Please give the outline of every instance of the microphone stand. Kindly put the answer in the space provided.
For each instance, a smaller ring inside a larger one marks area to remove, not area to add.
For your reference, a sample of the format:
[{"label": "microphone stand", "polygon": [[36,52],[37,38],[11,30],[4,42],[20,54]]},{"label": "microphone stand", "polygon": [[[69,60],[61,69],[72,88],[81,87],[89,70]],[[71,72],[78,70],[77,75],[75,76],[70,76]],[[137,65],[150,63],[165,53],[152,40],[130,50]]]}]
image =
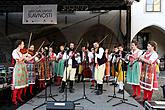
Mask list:
[{"label": "microphone stand", "polygon": [[[93,104],[95,104],[95,102],[91,100],[86,96],[85,87],[85,81],[83,77],[83,95],[82,98],[76,99],[78,100],[72,101],[74,102],[85,99],[86,100],[92,103]],[[84,63],[85,67],[83,71],[83,75],[84,77],[84,70],[88,69],[87,68],[86,65],[87,67],[87,61],[85,61],[85,65]],[[84,59],[88,59],[86,57],[88,56],[86,54]]]},{"label": "microphone stand", "polygon": [[[110,95],[108,97],[111,97],[109,100],[107,100],[107,103],[110,102],[112,99],[116,98],[116,99],[122,99],[121,97],[118,97],[116,96],[116,90],[115,90],[115,87],[116,87],[116,81],[114,81],[115,83],[113,84],[114,85],[114,89],[113,89],[114,91],[113,91],[113,95]],[[114,79],[116,77],[116,70],[114,69]],[[114,57],[111,57],[114,58]],[[113,59],[112,60],[113,60]],[[115,68],[115,67],[114,67]]]},{"label": "microphone stand", "polygon": [[47,64],[45,59],[44,66],[44,74],[45,86],[46,87],[45,90],[45,99],[44,103],[43,103],[40,105],[32,109],[35,110],[36,110],[36,109],[41,107],[42,106],[47,104],[47,86],[46,88],[47,84],[46,75],[47,74],[46,71],[46,64]]},{"label": "microphone stand", "polygon": [[[54,100],[54,101],[58,101],[53,97],[58,96],[58,94],[52,95],[51,89],[52,91],[51,87],[52,83],[52,77],[50,77],[50,86],[49,91],[50,89],[48,97]],[[49,55],[47,59],[47,62],[50,57]],[[53,67],[52,68],[52,72],[53,74]],[[52,60],[51,63],[52,64]],[[49,65],[50,66],[50,62]],[[51,65],[52,66],[54,65]],[[50,69],[49,68],[49,70],[50,70]],[[54,75],[52,75],[52,76],[53,76]]]},{"label": "microphone stand", "polygon": [[[45,56],[44,69],[44,73],[45,87],[46,87],[45,90],[45,97],[44,95],[45,99],[44,103],[43,103],[40,105],[32,109],[35,110],[38,108],[39,108],[44,105],[47,104],[48,101],[47,100],[48,97],[52,98],[55,102],[57,100],[53,97],[55,96],[59,96],[56,94],[57,95],[52,95],[51,90],[51,77],[50,80],[50,92],[48,96],[47,95],[47,86],[46,88],[47,84],[46,76],[47,74],[47,66],[46,68],[48,60],[48,55],[46,58]],[[40,97],[39,96],[39,98],[40,98]]]},{"label": "microphone stand", "polygon": [[[118,103],[111,106],[116,106],[124,103],[125,104],[130,105],[135,107],[139,107],[138,106],[129,102],[125,102],[129,100],[127,99],[125,99],[125,93],[123,91],[123,97],[121,101],[121,102]],[[121,58],[119,59],[122,61],[122,65],[123,79],[123,85],[125,83],[124,78],[125,77],[124,72],[124,63],[126,63],[125,59]],[[123,86],[123,90],[125,90],[125,86]]]}]

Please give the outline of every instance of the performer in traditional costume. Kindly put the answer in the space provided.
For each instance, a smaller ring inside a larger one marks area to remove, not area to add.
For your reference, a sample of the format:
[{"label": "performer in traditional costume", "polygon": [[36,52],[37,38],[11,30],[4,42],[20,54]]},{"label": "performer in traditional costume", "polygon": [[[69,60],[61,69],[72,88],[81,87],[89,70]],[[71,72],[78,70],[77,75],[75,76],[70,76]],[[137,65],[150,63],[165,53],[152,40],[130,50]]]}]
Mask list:
[{"label": "performer in traditional costume", "polygon": [[[78,81],[76,82],[80,82],[80,77],[82,82],[83,81],[84,75],[83,74],[83,70],[86,68],[84,67],[88,65],[86,65],[89,61],[88,54],[86,50],[86,48],[87,47],[83,46],[81,51],[79,52],[80,54],[80,59],[78,71]],[[81,79],[81,77],[82,77],[82,78]]]},{"label": "performer in traditional costume", "polygon": [[88,52],[89,60],[89,66],[91,70],[92,74],[91,81],[91,87],[94,87],[95,82],[94,75],[94,67],[95,69],[94,64],[94,55],[95,51],[94,53],[94,48],[91,48],[91,51]]},{"label": "performer in traditional costume", "polygon": [[[34,45],[31,45],[29,49],[27,51],[27,62],[26,60],[28,74],[27,79],[28,77],[28,83],[30,91],[30,94],[33,95],[33,86],[35,83],[36,78],[35,67],[34,63],[35,63],[34,59],[38,54],[37,52],[35,55],[34,49]],[[26,96],[27,88],[28,87],[24,88],[24,96]]]},{"label": "performer in traditional costume", "polygon": [[[63,93],[65,88],[66,82],[68,79],[69,83],[69,89],[70,93],[73,93],[74,92],[73,87],[73,83],[75,79],[76,69],[78,65],[77,60],[77,56],[74,49],[74,43],[70,43],[70,47],[68,51],[64,53],[64,57],[66,61],[66,63],[65,61],[66,65],[65,67],[62,81],[61,88],[59,92],[62,93]],[[66,75],[67,72],[67,77]]]},{"label": "performer in traditional costume", "polygon": [[49,56],[49,60],[50,74],[51,79],[54,75],[55,77],[55,65],[56,59],[56,55],[53,51],[53,48],[51,46],[49,49],[49,53],[48,58]]},{"label": "performer in traditional costume", "polygon": [[12,56],[16,62],[14,67],[12,79],[12,101],[16,106],[17,104],[17,100],[21,102],[23,102],[22,98],[21,97],[23,88],[27,87],[28,86],[27,71],[26,64],[24,62],[26,58],[26,55],[24,55],[19,51],[24,48],[24,42],[20,40],[19,39],[16,43],[17,48],[14,51],[13,49]]},{"label": "performer in traditional costume", "polygon": [[106,82],[110,81],[109,80],[110,74],[110,62],[109,53],[109,49],[106,49],[105,51],[105,55],[107,60],[106,65],[105,74]]},{"label": "performer in traditional costume", "polygon": [[62,44],[60,47],[60,51],[57,55],[57,57],[56,61],[58,62],[57,71],[57,81],[56,85],[59,86],[61,84],[61,80],[63,76],[64,70],[64,64],[65,60],[64,56],[65,58],[64,54],[65,50],[64,51],[64,47]]},{"label": "performer in traditional costume", "polygon": [[39,86],[41,89],[45,88],[45,74],[46,76],[46,80],[50,80],[50,75],[49,66],[49,62],[48,64],[47,60],[46,56],[47,58],[47,54],[46,50],[43,49],[45,48],[41,48],[41,51],[40,55],[41,57],[39,61],[38,71],[39,75]]},{"label": "performer in traditional costume", "polygon": [[138,49],[137,45],[138,47],[138,45],[137,41],[135,41],[133,40],[131,44],[131,54],[128,55],[127,58],[129,61],[129,63],[127,67],[127,83],[132,85],[133,90],[133,94],[132,97],[134,97],[136,99],[140,99],[141,93],[140,83],[141,67],[142,66],[140,61],[138,59],[142,54],[143,53],[142,50]]},{"label": "performer in traditional costume", "polygon": [[143,90],[144,88],[144,94],[143,101],[147,101],[145,100],[151,101],[152,96],[153,92],[153,90],[158,90],[158,82],[156,72],[156,62],[158,58],[158,55],[156,51],[157,45],[158,44],[154,41],[150,41],[148,44],[146,53],[144,53],[144,55],[140,57],[140,60],[143,61],[142,70],[140,80],[140,86]]},{"label": "performer in traditional costume", "polygon": [[117,46],[114,46],[113,52],[109,55],[110,65],[111,65],[110,70],[110,76],[114,77],[114,81],[113,84],[118,85],[116,84],[117,80],[118,71],[117,68],[117,59],[119,56],[119,50]]},{"label": "performer in traditional costume", "polygon": [[94,45],[95,51],[94,57],[95,59],[95,71],[94,76],[95,74],[95,80],[97,81],[98,89],[96,93],[96,95],[101,95],[103,92],[103,80],[105,69],[106,57],[105,56],[104,49],[101,47],[99,47],[99,43],[97,42],[96,42],[92,45]]},{"label": "performer in traditional costume", "polygon": [[118,73],[117,78],[117,82],[119,86],[119,91],[117,92],[122,94],[124,92],[123,87],[124,86],[123,81],[123,76],[125,81],[126,66],[125,61],[124,62],[126,54],[123,50],[123,46],[120,44],[118,48],[119,48],[119,57],[117,59],[117,69]]}]

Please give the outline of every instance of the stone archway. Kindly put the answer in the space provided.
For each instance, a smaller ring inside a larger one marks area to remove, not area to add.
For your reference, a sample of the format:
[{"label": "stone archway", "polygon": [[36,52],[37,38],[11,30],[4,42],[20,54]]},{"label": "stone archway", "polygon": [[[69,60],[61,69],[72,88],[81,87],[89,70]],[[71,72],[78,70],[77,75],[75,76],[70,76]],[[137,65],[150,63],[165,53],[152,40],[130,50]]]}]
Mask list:
[{"label": "stone archway", "polygon": [[98,42],[102,40],[106,35],[109,35],[100,45],[104,47],[105,48],[107,48],[112,49],[113,45],[114,45],[119,42],[117,42],[117,37],[113,31],[104,25],[102,24],[96,24],[94,25],[87,29],[87,30],[83,35],[82,37],[83,39],[82,45],[86,45],[87,41],[90,45],[90,47],[92,47],[93,42],[98,41]]},{"label": "stone archway", "polygon": [[161,57],[165,55],[165,48],[164,46],[165,42],[164,38],[165,40],[165,30],[163,28],[156,25],[153,25],[146,27],[141,30],[135,35],[133,39],[138,40],[140,48],[142,49],[146,49],[146,48],[148,41],[153,40],[157,42],[158,46],[158,52],[160,56]]},{"label": "stone archway", "polygon": [[54,42],[52,46],[53,47],[55,47],[55,49],[58,49],[61,44],[65,44],[66,41],[67,43],[67,41],[63,33],[56,27],[52,27],[50,28],[46,28],[35,33],[33,38],[32,40],[32,44],[34,44],[37,49],[44,40],[45,42],[44,46],[48,46],[52,43],[50,42]]}]

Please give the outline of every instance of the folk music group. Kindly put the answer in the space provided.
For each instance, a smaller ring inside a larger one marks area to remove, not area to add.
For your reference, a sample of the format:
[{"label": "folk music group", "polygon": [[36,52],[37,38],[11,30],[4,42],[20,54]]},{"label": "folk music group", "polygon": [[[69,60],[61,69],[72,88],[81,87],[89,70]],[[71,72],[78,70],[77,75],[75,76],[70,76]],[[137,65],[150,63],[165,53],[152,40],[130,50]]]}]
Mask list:
[{"label": "folk music group", "polygon": [[[109,77],[112,76],[118,84],[119,89],[118,93],[123,93],[123,85],[124,87],[123,79],[126,79],[128,84],[132,84],[133,92],[132,97],[139,99],[141,96],[141,88],[144,92],[143,101],[151,101],[152,95],[154,90],[158,90],[158,84],[156,72],[156,64],[158,59],[158,55],[156,51],[157,47],[157,42],[153,41],[148,42],[147,51],[143,51],[139,49],[137,41],[132,40],[131,45],[131,53],[125,52],[122,45],[114,46],[113,52],[109,54],[109,50],[104,48],[100,46],[98,42],[93,43],[93,48],[88,49],[83,45],[81,51],[77,52],[75,48],[74,43],[70,43],[67,50],[64,45],[59,46],[60,50],[58,54],[54,53],[52,47],[48,48],[41,48],[41,52],[34,52],[34,45],[32,45],[28,48],[26,52],[21,52],[24,48],[24,42],[19,39],[16,43],[16,49],[12,53],[12,57],[15,61],[12,79],[12,102],[17,106],[17,102],[23,102],[22,97],[23,95],[26,96],[27,89],[33,96],[33,90],[36,79],[39,81],[39,88],[45,88],[45,79],[49,80],[54,77],[56,78],[55,85],[62,85],[58,93],[63,93],[65,88],[66,80],[69,84],[69,93],[75,93],[73,88],[76,74],[78,76],[77,83],[85,78],[90,78],[91,86],[97,85],[96,95],[101,95],[103,92],[103,80],[109,81]],[[125,61],[129,61],[126,63]]]}]

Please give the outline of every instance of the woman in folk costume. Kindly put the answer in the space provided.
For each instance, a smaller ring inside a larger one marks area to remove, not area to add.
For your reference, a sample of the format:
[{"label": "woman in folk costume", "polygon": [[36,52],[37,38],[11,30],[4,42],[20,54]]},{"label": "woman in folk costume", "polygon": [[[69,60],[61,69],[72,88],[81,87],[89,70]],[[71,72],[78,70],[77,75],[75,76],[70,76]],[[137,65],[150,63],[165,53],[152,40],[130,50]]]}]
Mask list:
[{"label": "woman in folk costume", "polygon": [[21,97],[23,88],[27,87],[28,86],[27,71],[26,64],[24,62],[26,59],[26,54],[23,55],[20,50],[24,48],[24,42],[22,40],[18,40],[16,43],[17,48],[14,51],[13,49],[12,56],[15,61],[16,61],[13,72],[12,81],[12,91],[13,89],[12,96],[12,101],[16,106],[17,104],[17,99],[19,102],[23,102],[23,101]]},{"label": "woman in folk costume", "polygon": [[143,101],[147,101],[145,100],[151,101],[152,96],[153,92],[153,90],[158,90],[158,82],[156,72],[156,62],[158,58],[158,55],[156,51],[157,45],[158,44],[154,41],[150,41],[147,46],[147,52],[145,52],[143,56],[140,57],[140,60],[143,62],[141,75],[140,80],[140,86],[143,90],[144,88],[144,94]]},{"label": "woman in folk costume", "polygon": [[118,75],[117,68],[117,63],[118,51],[119,51],[117,46],[114,46],[113,53],[112,52],[109,56],[111,68],[110,66],[110,74],[112,75],[109,75],[114,77],[115,81],[114,84],[116,82],[117,78],[117,73]]},{"label": "woman in folk costume", "polygon": [[[38,74],[39,72],[39,87],[42,88],[40,89],[45,88],[45,73],[46,75],[46,80],[50,80],[50,77],[49,66],[46,60],[46,50],[43,49],[45,48],[41,48],[41,52],[40,55],[41,57],[39,61]],[[46,71],[45,69],[46,66]]]},{"label": "woman in folk costume", "polygon": [[110,62],[109,53],[109,49],[106,49],[105,52],[106,59],[107,59],[105,71],[106,82],[110,81],[109,80],[110,74]]},{"label": "woman in folk costume", "polygon": [[[28,54],[27,57],[28,61],[26,61],[27,66],[28,76],[27,75],[28,79],[28,83],[30,88],[29,87],[30,91],[30,94],[33,95],[33,86],[35,83],[36,78],[35,67],[34,63],[35,63],[34,59],[38,54],[37,52],[35,55],[34,49],[34,45],[31,45],[29,49],[27,50]],[[27,87],[25,88],[24,89],[24,96],[26,96]]]},{"label": "woman in folk costume", "polygon": [[49,62],[50,72],[50,77],[52,78],[55,74],[55,67],[56,55],[53,51],[53,48],[51,46],[49,49],[49,56],[48,54],[49,58]]},{"label": "woman in folk costume", "polygon": [[61,80],[63,76],[64,70],[64,64],[65,60],[64,55],[65,50],[64,52],[64,47],[62,44],[60,47],[60,51],[57,55],[57,57],[56,61],[58,62],[57,71],[57,81],[56,85],[59,86],[61,84]]},{"label": "woman in folk costume", "polygon": [[125,58],[126,54],[123,50],[123,46],[120,44],[118,48],[119,48],[119,57],[117,59],[117,69],[118,73],[117,78],[117,82],[119,86],[119,91],[117,92],[122,94],[124,92],[123,87],[124,85],[123,80],[123,76],[125,81],[125,78],[126,68],[125,61],[123,61]]},{"label": "woman in folk costume", "polygon": [[132,41],[131,46],[131,53],[133,54],[128,55],[127,58],[129,61],[129,63],[127,67],[127,83],[132,85],[133,91],[133,93],[132,97],[134,97],[136,99],[140,99],[141,93],[140,83],[141,67],[141,65],[142,67],[141,62],[138,61],[138,59],[142,54],[143,53],[141,49],[140,51],[137,46],[138,46],[138,42],[136,41]]}]

